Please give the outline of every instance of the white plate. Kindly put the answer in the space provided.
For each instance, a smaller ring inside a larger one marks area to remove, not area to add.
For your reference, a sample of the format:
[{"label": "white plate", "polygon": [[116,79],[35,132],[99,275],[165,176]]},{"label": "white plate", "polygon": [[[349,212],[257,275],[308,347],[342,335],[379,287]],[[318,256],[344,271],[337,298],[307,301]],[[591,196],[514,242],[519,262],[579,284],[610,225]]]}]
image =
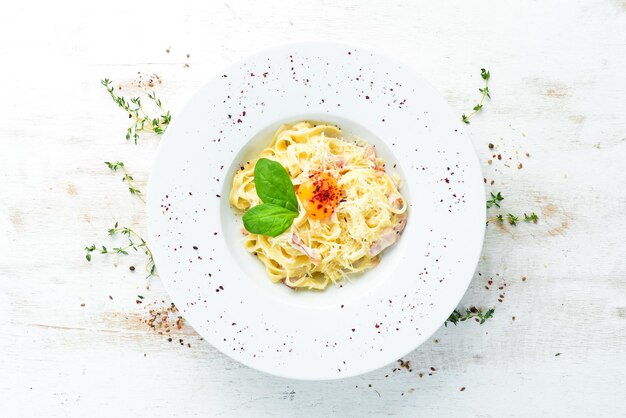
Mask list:
[{"label": "white plate", "polygon": [[[150,182],[148,198],[148,219],[150,242],[160,275],[180,312],[200,335],[225,354],[249,366],[275,375],[303,379],[334,379],[360,374],[383,366],[409,353],[436,331],[459,302],[472,277],[481,249],[485,226],[485,203],[482,174],[474,150],[458,116],[433,88],[411,70],[387,58],[359,48],[325,43],[304,43],[271,49],[246,58],[209,81],[174,118],[162,141]],[[401,191],[410,203],[408,223],[398,243],[384,253],[380,265],[347,283],[319,292],[293,291],[281,284],[270,283],[260,262],[241,246],[241,220],[228,205],[228,194],[234,171],[270,142],[271,134],[284,122],[293,122],[305,119],[337,123],[347,134],[355,134],[369,141],[404,180]]]}]

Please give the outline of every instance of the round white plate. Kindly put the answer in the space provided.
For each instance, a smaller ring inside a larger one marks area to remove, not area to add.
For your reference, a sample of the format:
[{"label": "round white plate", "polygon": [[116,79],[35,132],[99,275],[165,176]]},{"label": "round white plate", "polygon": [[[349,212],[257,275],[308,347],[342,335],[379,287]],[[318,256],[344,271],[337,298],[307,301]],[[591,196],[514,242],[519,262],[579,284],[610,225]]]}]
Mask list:
[{"label": "round white plate", "polygon": [[[270,49],[246,58],[209,81],[174,118],[162,141],[150,182],[148,198],[148,220],[150,243],[160,275],[180,312],[200,335],[225,354],[249,366],[272,374],[299,379],[334,379],[360,374],[383,366],[407,354],[433,334],[459,302],[471,279],[480,254],[485,228],[485,203],[482,173],[468,135],[464,131],[460,118],[433,88],[411,70],[387,58],[359,48],[327,43],[304,43]],[[270,143],[272,133],[283,123],[304,120],[335,122],[346,134],[359,136],[374,144],[390,170],[399,172],[404,181],[401,191],[410,203],[408,223],[398,243],[384,252],[380,265],[342,285],[321,292],[294,291],[281,284],[270,283],[260,262],[241,247],[241,217],[235,214],[228,204],[229,188],[235,171]]]}]

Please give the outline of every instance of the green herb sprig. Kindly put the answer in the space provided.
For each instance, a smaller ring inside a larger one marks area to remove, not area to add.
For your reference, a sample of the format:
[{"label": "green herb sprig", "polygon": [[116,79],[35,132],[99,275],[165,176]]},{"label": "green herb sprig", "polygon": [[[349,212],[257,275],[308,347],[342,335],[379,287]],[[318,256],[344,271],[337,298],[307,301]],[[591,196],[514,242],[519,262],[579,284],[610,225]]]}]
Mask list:
[{"label": "green herb sprig", "polygon": [[483,108],[483,103],[486,97],[491,98],[488,84],[490,77],[490,72],[482,67],[481,70],[481,76],[484,81],[485,79],[485,84],[484,88],[477,89],[483,94],[478,104],[473,107],[473,111],[468,115],[464,113],[462,116],[462,122],[467,124],[471,124],[469,120],[471,118]]},{"label": "green herb sprig", "polygon": [[452,312],[443,325],[447,327],[448,322],[450,322],[456,326],[459,322],[463,322],[473,318],[475,319],[475,321],[482,325],[486,320],[492,318],[496,308],[491,308],[486,311],[483,309],[472,306],[472,307],[465,309],[465,312],[462,312],[456,309]]},{"label": "green herb sprig", "polygon": [[499,203],[504,200],[504,198],[501,194],[501,191],[494,195],[494,193],[490,192],[490,196],[491,198],[486,201],[486,206],[487,208],[491,208],[493,206],[500,208],[500,204]]},{"label": "green herb sprig", "polygon": [[514,215],[510,213],[508,213],[507,216],[507,221],[508,221],[510,225],[515,226],[519,220],[519,218]]},{"label": "green herb sprig", "polygon": [[262,157],[256,162],[254,172],[254,179],[256,191],[263,204],[255,206],[248,210],[243,217],[244,228],[251,233],[275,237],[286,231],[297,217],[299,213],[298,203],[292,182],[285,168],[279,163]]},{"label": "green herb sprig", "polygon": [[[511,226],[515,226],[520,221],[519,217],[511,213],[507,213],[506,215],[499,214],[487,220],[486,223],[488,224],[493,221],[501,223],[508,222]],[[500,208],[500,203],[505,199],[501,192],[494,193],[490,191],[490,198],[486,200],[486,207],[489,208],[495,207]],[[529,223],[531,222],[537,224],[539,219],[537,214],[533,212],[529,215],[524,213],[523,221]]]},{"label": "green herb sprig", "polygon": [[[538,216],[533,211],[530,216],[524,213],[524,217],[522,220],[527,223],[533,223],[538,224]],[[506,214],[506,221],[512,226],[516,226],[520,219],[516,216],[510,213]],[[504,215],[499,214],[494,217],[487,220],[487,224],[488,223],[496,221],[500,223],[504,223],[505,219]]]},{"label": "green herb sprig", "polygon": [[[149,117],[145,110],[139,97],[134,97],[128,100],[121,96],[116,94],[111,80],[104,78],[101,82],[115,103],[127,113],[129,118],[132,119],[132,124],[127,128],[126,135],[127,140],[133,139],[136,145],[139,138],[139,132],[151,132],[157,134],[163,134],[171,122],[171,113],[165,110],[161,101],[154,92],[147,94],[149,98],[159,110],[161,114],[156,117]],[[143,252],[148,258],[146,265],[147,279],[157,274],[152,252],[143,238],[131,228],[119,226],[116,222],[114,227],[108,230],[109,236],[122,235],[128,239],[128,245],[113,248],[109,250],[105,245],[97,246],[95,244],[85,247],[85,257],[87,261],[91,261],[93,253],[108,254],[114,253],[124,255],[128,255],[131,249],[137,252]],[[136,186],[133,176],[128,172],[124,163],[120,161],[114,162],[104,162],[111,171],[121,170],[123,174],[122,181],[127,183],[129,192],[137,197],[145,204],[145,200],[140,189]],[[133,265],[130,270],[135,270]]]},{"label": "green herb sprig", "polygon": [[533,211],[531,214],[532,215],[526,215],[528,214],[524,213],[524,221],[527,222],[532,222],[536,224],[537,224],[539,218],[538,217]]},{"label": "green herb sprig", "polygon": [[113,248],[110,251],[106,246],[102,245],[98,247],[95,244],[85,247],[86,252],[85,257],[88,262],[90,262],[92,258],[92,253],[96,252],[102,254],[114,254],[129,255],[129,251],[133,250],[137,252],[142,252],[149,258],[145,266],[147,274],[146,279],[156,275],[156,267],[154,261],[153,254],[146,242],[139,234],[130,228],[126,227],[120,227],[117,221],[112,229],[108,229],[108,234],[113,237],[119,234],[126,237],[128,241],[127,245]]},{"label": "green herb sprig", "polygon": [[111,171],[116,171],[119,169],[121,169],[123,173],[122,181],[124,181],[127,183],[129,192],[133,195],[137,196],[145,204],[145,200],[142,195],[140,189],[137,188],[134,182],[134,178],[129,174],[123,162],[118,161],[116,162],[103,162],[108,166]]},{"label": "green herb sprig", "polygon": [[159,116],[153,117],[149,117],[143,107],[139,97],[134,97],[128,100],[121,96],[116,94],[111,80],[104,78],[100,83],[106,88],[113,101],[121,108],[128,113],[129,118],[132,119],[132,124],[127,128],[126,135],[127,140],[133,139],[136,145],[139,138],[139,132],[152,132],[156,134],[163,134],[171,122],[171,116],[170,112],[164,109],[161,100],[157,98],[154,92],[148,94],[148,98],[151,99],[161,112]]}]

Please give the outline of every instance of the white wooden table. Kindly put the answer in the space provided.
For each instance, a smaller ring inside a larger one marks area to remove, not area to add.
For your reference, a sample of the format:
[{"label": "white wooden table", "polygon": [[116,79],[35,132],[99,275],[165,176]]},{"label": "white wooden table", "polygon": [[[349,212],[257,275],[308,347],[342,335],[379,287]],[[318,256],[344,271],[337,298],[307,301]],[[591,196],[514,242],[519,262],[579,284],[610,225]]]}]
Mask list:
[{"label": "white wooden table", "polygon": [[[3,5],[0,15],[0,311],[0,416],[370,416],[623,416],[626,406],[626,243],[626,2],[622,0],[397,2],[367,1],[249,2],[230,0],[180,5],[169,1],[100,3],[14,2]],[[479,97],[480,67],[490,68],[492,99],[468,127],[491,189],[505,194],[504,212],[538,212],[540,223],[488,228],[481,264],[461,306],[497,306],[495,317],[481,326],[470,322],[445,328],[407,357],[412,371],[394,364],[361,377],[331,382],[301,382],[272,377],[235,363],[201,340],[188,325],[172,331],[172,342],[146,324],[150,308],[166,307],[170,301],[157,278],[147,291],[140,269],[144,260],[139,256],[84,259],[83,246],[93,243],[111,245],[105,231],[117,220],[145,232],[143,203],[127,194],[118,174],[111,174],[102,161],[122,160],[144,190],[158,145],[158,137],[144,137],[137,146],[124,140],[125,116],[111,101],[98,81],[108,76],[129,95],[152,89],[144,85],[152,73],[163,81],[154,87],[174,116],[192,92],[225,65],[253,51],[282,42],[307,39],[344,41],[383,50],[412,66],[439,88],[459,114],[469,111]],[[505,158],[490,163],[489,143]]]}]

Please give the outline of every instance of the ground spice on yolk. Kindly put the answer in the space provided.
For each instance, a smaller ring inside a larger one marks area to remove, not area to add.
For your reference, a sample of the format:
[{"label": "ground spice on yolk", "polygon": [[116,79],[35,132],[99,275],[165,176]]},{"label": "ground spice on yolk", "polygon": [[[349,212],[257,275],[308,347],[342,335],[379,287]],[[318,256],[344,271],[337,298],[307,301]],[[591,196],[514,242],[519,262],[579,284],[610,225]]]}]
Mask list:
[{"label": "ground spice on yolk", "polygon": [[308,216],[313,219],[322,220],[331,216],[333,212],[337,207],[341,198],[341,190],[338,185],[336,179],[328,173],[317,173],[310,176],[309,180],[302,184],[298,187],[297,194]]}]

